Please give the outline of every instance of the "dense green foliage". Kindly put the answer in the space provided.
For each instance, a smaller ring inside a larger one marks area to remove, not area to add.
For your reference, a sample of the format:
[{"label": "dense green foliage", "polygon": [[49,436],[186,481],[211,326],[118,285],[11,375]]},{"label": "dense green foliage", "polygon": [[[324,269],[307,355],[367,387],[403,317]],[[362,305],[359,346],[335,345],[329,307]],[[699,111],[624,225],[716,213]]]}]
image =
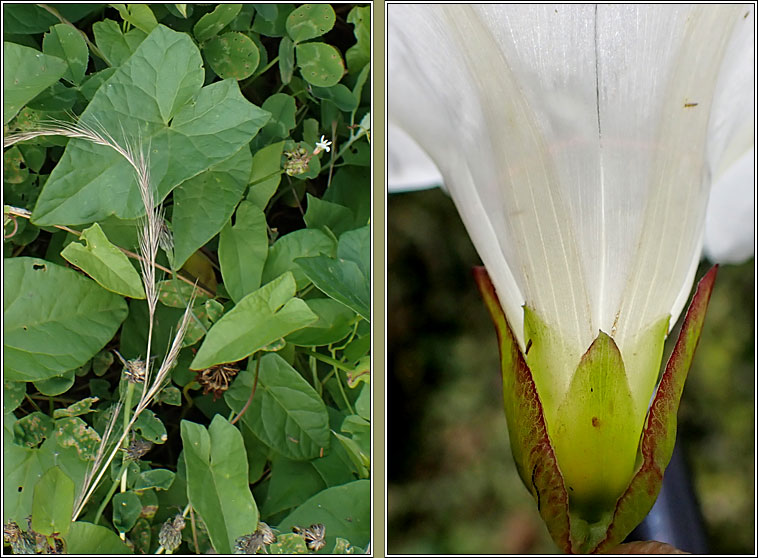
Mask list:
[{"label": "dense green foliage", "polygon": [[[253,4],[37,5],[4,5],[4,133],[35,133],[56,121],[92,129],[137,158],[145,155],[153,193],[164,209],[155,290],[158,299],[151,325],[150,287],[137,257],[145,213],[138,174],[122,152],[78,137],[39,134],[4,149],[4,518],[7,542],[15,551],[60,549],[80,553],[154,552],[160,548],[189,553],[300,549],[311,553],[354,552],[370,543],[370,488],[370,7],[366,5]],[[154,374],[167,354],[189,303],[190,321],[176,360],[148,409],[138,405],[144,384],[132,382],[134,361],[148,359]],[[78,514],[77,507],[102,447],[109,453],[131,417],[135,419],[113,461]]]}]

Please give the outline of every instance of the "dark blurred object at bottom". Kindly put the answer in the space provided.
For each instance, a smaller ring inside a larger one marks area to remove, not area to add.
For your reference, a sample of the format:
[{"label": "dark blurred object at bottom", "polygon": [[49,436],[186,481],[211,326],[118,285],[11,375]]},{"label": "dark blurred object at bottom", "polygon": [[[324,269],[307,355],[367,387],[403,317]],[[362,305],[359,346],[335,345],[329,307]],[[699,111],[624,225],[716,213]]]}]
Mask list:
[{"label": "dark blurred object at bottom", "polygon": [[652,509],[643,521],[627,538],[624,542],[643,541],[658,541],[670,544],[678,549],[694,554],[704,554],[708,553],[702,515],[693,491],[688,471],[680,449],[680,441],[677,440],[670,463],[665,472],[660,493]]}]

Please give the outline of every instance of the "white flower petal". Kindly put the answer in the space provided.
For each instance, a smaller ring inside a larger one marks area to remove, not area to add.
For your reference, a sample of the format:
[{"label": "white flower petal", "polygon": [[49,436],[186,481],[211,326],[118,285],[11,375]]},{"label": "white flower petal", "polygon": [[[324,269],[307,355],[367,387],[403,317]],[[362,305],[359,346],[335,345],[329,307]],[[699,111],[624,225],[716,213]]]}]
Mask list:
[{"label": "white flower petal", "polygon": [[755,176],[754,172],[755,158],[755,148],[750,148],[741,158],[728,168],[714,184],[706,216],[704,252],[710,261],[720,263],[741,263],[754,256],[755,228]]},{"label": "white flower petal", "polygon": [[442,173],[475,245],[491,276],[520,343],[524,346],[519,307],[525,302],[562,333],[567,341],[585,349],[600,329],[614,336],[623,352],[624,337],[631,338],[669,312],[678,317],[681,292],[688,293],[699,256],[709,184],[704,158],[711,102],[732,26],[745,10],[738,6],[538,5],[392,6],[389,11],[389,113],[391,121],[404,128],[430,155]]},{"label": "white flower petal", "polygon": [[393,193],[427,189],[442,186],[442,176],[434,163],[418,144],[399,127],[389,124],[387,132],[387,146],[388,192]]}]

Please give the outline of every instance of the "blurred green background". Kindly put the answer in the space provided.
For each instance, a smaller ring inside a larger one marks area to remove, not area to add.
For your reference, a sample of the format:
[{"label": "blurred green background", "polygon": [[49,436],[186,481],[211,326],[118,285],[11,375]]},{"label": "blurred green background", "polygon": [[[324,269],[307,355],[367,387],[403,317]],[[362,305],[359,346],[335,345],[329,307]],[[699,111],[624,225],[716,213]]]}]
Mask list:
[{"label": "blurred green background", "polygon": [[[495,331],[473,281],[470,268],[481,264],[450,199],[442,191],[434,190],[389,196],[387,225],[388,389],[387,400],[388,552],[400,554],[558,553],[538,514],[534,500],[521,483],[511,457],[502,402]],[[702,337],[685,388],[679,412],[679,438],[706,525],[710,553],[754,553],[755,487],[754,374],[754,261],[737,266],[721,265],[713,292]],[[704,261],[697,272],[697,281],[711,265]],[[673,343],[671,335],[663,359],[667,359]]]}]

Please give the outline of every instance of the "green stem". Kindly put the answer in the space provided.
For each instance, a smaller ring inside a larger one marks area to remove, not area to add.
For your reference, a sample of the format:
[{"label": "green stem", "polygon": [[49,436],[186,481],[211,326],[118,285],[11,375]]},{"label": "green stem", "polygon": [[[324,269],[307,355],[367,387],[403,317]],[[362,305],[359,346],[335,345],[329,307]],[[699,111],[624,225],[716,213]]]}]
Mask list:
[{"label": "green stem", "polygon": [[279,57],[278,55],[270,61],[261,71],[257,73],[256,78],[263,74],[267,71],[277,63],[278,63]]},{"label": "green stem", "polygon": [[247,88],[251,85],[261,76],[278,62],[280,56],[277,56],[269,62],[261,71],[257,72],[252,76],[242,81],[239,85],[240,89],[244,91]]},{"label": "green stem", "polygon": [[28,394],[24,394],[26,395],[24,396],[33,407],[34,408],[39,412],[42,412],[40,407],[36,404]]},{"label": "green stem", "polygon": [[126,464],[122,464],[122,471],[120,471],[116,479],[113,483],[106,496],[101,503],[98,509],[94,518],[94,523],[96,526],[99,522],[106,506],[113,496],[115,492],[119,485],[122,474],[126,472]]},{"label": "green stem", "polygon": [[319,396],[322,396],[323,387],[319,380],[318,375],[316,359],[312,357],[310,358],[309,367],[311,368],[313,383],[314,388],[318,390]]},{"label": "green stem", "polygon": [[180,416],[179,423],[184,419],[186,415],[193,406],[194,402],[193,398],[190,396],[189,391],[199,385],[195,379],[192,379],[186,384],[182,390],[182,392],[188,403],[188,405],[184,406],[182,412]]},{"label": "green stem", "polygon": [[301,291],[298,295],[299,298],[302,298],[308,293],[316,287],[311,283]]},{"label": "green stem", "polygon": [[353,371],[353,368],[347,365],[340,361],[317,352],[312,350],[306,349],[304,348],[302,352],[319,360],[323,362],[331,365],[344,371],[349,372]]},{"label": "green stem", "polygon": [[321,386],[324,386],[332,376],[336,374],[337,369],[333,367],[321,381]]},{"label": "green stem", "polygon": [[256,360],[256,364],[254,380],[250,396],[244,406],[240,411],[238,415],[232,420],[230,422],[232,425],[239,421],[244,414],[247,410],[252,401],[256,391],[257,387],[259,372],[261,358],[259,355]]},{"label": "green stem", "polygon": [[354,318],[353,328],[351,333],[346,342],[342,345],[338,347],[334,347],[335,350],[344,350],[352,341],[355,337],[360,322],[363,318],[357,314],[355,320]]},{"label": "green stem", "polygon": [[[131,408],[135,384],[131,381],[128,382],[125,400],[124,415],[124,431],[127,431],[129,427]],[[122,493],[126,491],[127,472],[126,463],[128,457],[125,452],[122,459],[121,490]],[[123,446],[125,449],[128,445],[129,441],[129,435],[127,434],[124,439]]]},{"label": "green stem", "polygon": [[341,378],[338,372],[335,371],[335,376],[339,389],[339,390],[348,409],[352,415],[356,414],[346,395],[346,393],[342,384]]},{"label": "green stem", "polygon": [[270,179],[285,172],[282,170],[278,170],[257,180],[253,182],[248,185],[250,187],[254,186],[260,183]]}]

